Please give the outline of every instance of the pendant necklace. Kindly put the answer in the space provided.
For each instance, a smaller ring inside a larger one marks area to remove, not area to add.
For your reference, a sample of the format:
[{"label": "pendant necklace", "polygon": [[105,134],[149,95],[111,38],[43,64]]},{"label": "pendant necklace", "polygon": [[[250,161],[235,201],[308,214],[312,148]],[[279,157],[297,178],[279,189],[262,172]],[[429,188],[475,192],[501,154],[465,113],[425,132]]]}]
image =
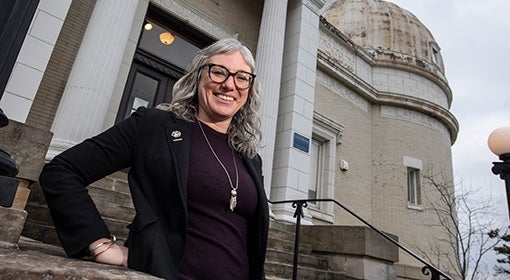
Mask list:
[{"label": "pendant necklace", "polygon": [[211,145],[202,127],[200,120],[197,119],[198,124],[205,139],[211,151],[218,162],[221,165],[227,176],[230,184],[231,190],[231,194],[229,206],[231,211],[235,211],[234,210],[237,205],[237,191],[238,187],[239,177],[237,166],[233,149],[231,147],[233,162],[236,174],[236,183],[235,188],[232,182],[232,180],[226,168],[217,155]]}]

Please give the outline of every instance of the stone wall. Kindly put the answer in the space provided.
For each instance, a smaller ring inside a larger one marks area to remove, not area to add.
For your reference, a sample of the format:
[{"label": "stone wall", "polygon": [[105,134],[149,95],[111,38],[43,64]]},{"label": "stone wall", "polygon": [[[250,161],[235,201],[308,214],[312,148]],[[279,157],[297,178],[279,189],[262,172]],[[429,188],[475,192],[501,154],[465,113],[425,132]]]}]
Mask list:
[{"label": "stone wall", "polygon": [[[396,246],[371,229],[361,226],[302,226],[301,231],[301,237],[302,243],[310,244],[314,253],[315,254],[327,256],[330,266],[334,266],[343,271],[348,279],[397,279],[394,263],[398,262],[399,258],[398,250]],[[396,241],[397,237],[391,236]]]},{"label": "stone wall", "polygon": [[45,157],[52,135],[52,133],[46,130],[40,129],[10,120],[9,124],[6,127],[0,128],[0,148],[8,152],[16,162],[19,168],[19,173],[16,177],[32,182],[37,181],[43,166]]},{"label": "stone wall", "polygon": [[[24,211],[30,193],[29,189],[34,182],[38,180],[38,177],[44,164],[44,158],[52,136],[50,132],[39,129],[11,120],[6,127],[1,128],[0,139],[0,148],[6,151],[16,163],[20,171],[16,176],[16,178],[4,177],[3,182],[13,181],[17,183],[17,189],[12,204],[8,207],[0,207],[0,215],[4,223],[0,235],[0,241],[9,244],[16,245],[21,233],[28,212]],[[0,188],[6,186],[0,184]]]}]

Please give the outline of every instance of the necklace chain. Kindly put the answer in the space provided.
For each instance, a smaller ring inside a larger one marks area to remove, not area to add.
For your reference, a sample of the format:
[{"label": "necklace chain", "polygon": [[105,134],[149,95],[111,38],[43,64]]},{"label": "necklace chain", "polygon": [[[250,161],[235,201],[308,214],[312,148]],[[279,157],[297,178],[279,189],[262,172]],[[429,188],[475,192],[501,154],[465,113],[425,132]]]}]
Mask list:
[{"label": "necklace chain", "polygon": [[239,180],[239,177],[238,170],[233,149],[231,147],[233,162],[236,174],[236,184],[234,188],[232,181],[232,180],[225,166],[219,158],[212,147],[207,137],[201,124],[201,121],[197,119],[199,126],[208,146],[216,159],[223,169],[227,176],[230,184],[231,190],[230,206],[230,210],[233,211],[237,205],[237,192]]}]

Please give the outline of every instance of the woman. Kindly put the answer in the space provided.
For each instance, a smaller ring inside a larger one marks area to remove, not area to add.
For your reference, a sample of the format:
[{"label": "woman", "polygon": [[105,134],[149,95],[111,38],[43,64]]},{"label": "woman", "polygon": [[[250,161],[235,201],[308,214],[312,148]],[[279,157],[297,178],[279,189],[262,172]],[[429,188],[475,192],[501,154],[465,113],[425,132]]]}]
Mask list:
[{"label": "woman", "polygon": [[[168,279],[263,279],[268,227],[268,210],[263,185],[261,160],[256,151],[260,138],[259,120],[258,116],[259,96],[255,75],[254,59],[247,48],[235,39],[223,39],[198,52],[192,61],[188,72],[174,85],[174,98],[170,104],[161,105],[156,109],[139,109],[129,118],[98,135],[60,154],[44,167],[40,180],[58,235],[67,255],[77,258],[89,255],[97,262],[125,266]],[[87,185],[111,173],[129,167],[128,178],[136,215],[129,227],[129,235],[124,247],[109,239],[110,233],[86,190]]]}]

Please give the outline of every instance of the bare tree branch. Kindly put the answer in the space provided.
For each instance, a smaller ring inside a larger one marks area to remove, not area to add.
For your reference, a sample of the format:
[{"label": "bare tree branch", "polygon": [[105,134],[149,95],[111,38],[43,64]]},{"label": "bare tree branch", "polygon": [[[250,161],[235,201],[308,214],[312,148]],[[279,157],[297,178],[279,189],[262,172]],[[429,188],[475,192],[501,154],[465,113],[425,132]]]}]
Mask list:
[{"label": "bare tree branch", "polygon": [[[464,188],[457,188],[452,182],[448,181],[441,170],[437,171],[431,168],[428,173],[423,175],[425,189],[429,191],[424,193],[427,200],[427,209],[433,212],[437,217],[436,221],[428,226],[439,227],[444,235],[430,237],[431,244],[427,251],[418,249],[423,256],[431,261],[442,256],[447,257],[447,266],[442,269],[452,269],[464,280],[480,279],[483,256],[493,249],[500,241],[489,238],[488,232],[496,226],[492,215],[495,211],[494,205],[490,199],[483,201],[475,200],[475,196],[480,189]],[[444,250],[445,246],[457,254],[453,256]]]}]

